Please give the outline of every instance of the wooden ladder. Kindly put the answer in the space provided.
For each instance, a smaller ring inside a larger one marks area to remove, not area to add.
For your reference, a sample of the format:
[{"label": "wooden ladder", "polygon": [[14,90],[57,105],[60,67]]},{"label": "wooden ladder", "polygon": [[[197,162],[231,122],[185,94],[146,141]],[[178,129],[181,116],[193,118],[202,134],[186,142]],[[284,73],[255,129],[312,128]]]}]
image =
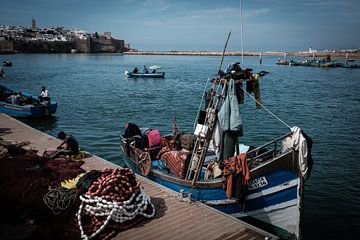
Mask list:
[{"label": "wooden ladder", "polygon": [[[206,115],[204,123],[200,132],[196,138],[189,166],[187,171],[186,180],[192,180],[192,185],[194,186],[198,179],[208,150],[209,144],[213,134],[214,129],[216,122],[216,118],[219,106],[222,99],[224,95],[227,84],[225,82],[221,94],[215,98],[214,94],[211,98],[210,102],[213,102],[206,110]],[[213,87],[216,96],[216,92],[215,89],[216,85],[214,82]],[[221,79],[218,83],[221,84]],[[216,101],[214,102],[213,101],[214,97]]]}]

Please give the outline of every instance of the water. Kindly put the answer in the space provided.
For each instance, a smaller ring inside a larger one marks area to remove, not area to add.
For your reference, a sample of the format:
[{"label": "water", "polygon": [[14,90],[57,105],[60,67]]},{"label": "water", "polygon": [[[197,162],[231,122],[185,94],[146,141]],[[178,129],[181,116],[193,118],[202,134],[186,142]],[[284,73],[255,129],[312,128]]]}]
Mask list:
[{"label": "water", "polygon": [[[0,57],[13,61],[13,67],[5,69],[8,78],[1,79],[1,84],[38,95],[42,85],[47,87],[53,99],[58,101],[58,111],[52,118],[36,120],[21,120],[32,126],[53,136],[60,130],[73,134],[78,140],[82,148],[119,165],[124,165],[119,146],[119,137],[126,123],[132,122],[141,126],[159,129],[161,133],[170,133],[172,129],[172,117],[176,115],[178,128],[182,131],[191,132],[207,78],[216,72],[220,61],[220,57],[182,56],[130,56],[108,55],[31,54],[25,55],[17,54]],[[258,66],[259,58],[247,57],[244,66],[253,68],[255,72],[265,70],[271,73],[261,79],[261,91],[263,102],[270,111],[291,126],[295,125],[303,129],[314,141],[313,156],[315,163],[310,179],[306,183],[304,205],[303,228],[303,239],[342,239],[355,238],[360,230],[360,158],[358,154],[360,139],[360,69],[327,69],[304,67],[277,66],[275,57],[263,57],[263,66]],[[247,96],[241,110],[243,115],[244,131],[243,143],[256,145],[264,143],[289,131],[289,129],[264,110],[256,110],[255,103]],[[124,72],[136,66],[141,70],[143,65],[149,66],[154,64],[162,66],[166,71],[166,79],[133,79],[125,77]],[[241,57],[225,57],[224,66],[231,62],[240,61]]]}]

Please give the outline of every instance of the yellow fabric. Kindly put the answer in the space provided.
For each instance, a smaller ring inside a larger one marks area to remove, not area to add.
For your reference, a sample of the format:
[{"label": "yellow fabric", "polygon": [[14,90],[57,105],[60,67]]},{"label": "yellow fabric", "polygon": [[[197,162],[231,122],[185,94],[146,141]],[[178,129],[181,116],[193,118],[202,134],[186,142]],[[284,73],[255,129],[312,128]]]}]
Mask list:
[{"label": "yellow fabric", "polygon": [[85,158],[85,152],[83,151],[79,151],[79,153],[75,155],[72,155],[70,156],[71,160],[81,160]]},{"label": "yellow fabric", "polygon": [[68,189],[75,189],[76,187],[76,185],[79,180],[85,173],[80,173],[82,174],[79,174],[76,178],[65,180],[61,182],[61,187]]}]

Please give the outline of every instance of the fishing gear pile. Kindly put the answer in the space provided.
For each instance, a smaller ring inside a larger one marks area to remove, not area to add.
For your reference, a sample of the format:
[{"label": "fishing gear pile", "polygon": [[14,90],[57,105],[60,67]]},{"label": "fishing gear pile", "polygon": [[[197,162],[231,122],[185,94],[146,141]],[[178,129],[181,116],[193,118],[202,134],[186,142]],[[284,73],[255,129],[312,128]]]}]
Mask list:
[{"label": "fishing gear pile", "polygon": [[129,228],[140,221],[145,218],[152,218],[155,214],[155,209],[149,198],[140,187],[140,183],[133,172],[129,169],[106,169],[102,172],[101,176],[96,179],[86,193],[80,196],[81,203],[77,215],[78,223],[82,239],[91,239],[98,236],[106,227],[106,233],[101,235],[100,239],[108,239],[114,236],[118,230],[124,230]]},{"label": "fishing gear pile", "polygon": [[[109,239],[122,231],[130,228],[144,219],[154,216],[155,210],[150,198],[144,194],[139,182],[132,171],[128,169],[105,169],[104,171],[92,170],[86,173],[81,167],[84,161],[74,161],[70,159],[60,158],[49,160],[38,155],[34,151],[30,151],[23,148],[27,143],[20,143],[3,141],[0,137],[0,240],[9,234],[15,239],[56,239],[60,240],[97,239]],[[9,228],[3,228],[10,224],[14,229],[9,233]],[[12,234],[16,231],[16,235]]]}]

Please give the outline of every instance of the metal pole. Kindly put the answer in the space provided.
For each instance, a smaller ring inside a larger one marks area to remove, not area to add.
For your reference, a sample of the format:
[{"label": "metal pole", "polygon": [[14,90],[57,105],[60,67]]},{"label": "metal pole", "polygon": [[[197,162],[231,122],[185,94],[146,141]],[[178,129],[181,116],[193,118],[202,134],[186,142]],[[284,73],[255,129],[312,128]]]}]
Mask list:
[{"label": "metal pole", "polygon": [[242,4],[242,0],[240,0],[240,8],[241,24],[241,46],[242,58],[241,62],[243,65],[244,61],[244,45],[243,30],[243,15],[242,10],[243,6]]}]

